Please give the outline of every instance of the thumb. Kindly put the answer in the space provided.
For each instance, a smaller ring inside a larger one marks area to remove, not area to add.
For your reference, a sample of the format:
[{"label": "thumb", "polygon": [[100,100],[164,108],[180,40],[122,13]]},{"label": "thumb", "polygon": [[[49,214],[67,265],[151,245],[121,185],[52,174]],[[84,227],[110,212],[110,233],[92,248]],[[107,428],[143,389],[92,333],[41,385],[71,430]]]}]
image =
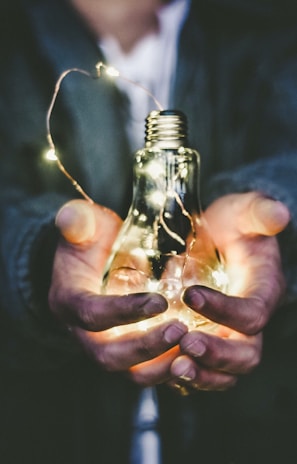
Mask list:
[{"label": "thumb", "polygon": [[121,219],[112,211],[97,204],[92,204],[85,200],[73,200],[62,206],[62,208],[57,213],[55,222],[63,237],[70,243],[75,244],[91,243],[97,241],[102,234],[108,229],[110,236],[114,236],[118,231],[121,224]]},{"label": "thumb", "polygon": [[290,213],[286,205],[279,201],[256,194],[258,195],[251,196],[251,200],[247,206],[247,210],[243,213],[239,219],[239,227],[241,232],[245,234],[258,234],[268,236],[272,236],[277,234],[283,230],[287,225],[290,219]]}]

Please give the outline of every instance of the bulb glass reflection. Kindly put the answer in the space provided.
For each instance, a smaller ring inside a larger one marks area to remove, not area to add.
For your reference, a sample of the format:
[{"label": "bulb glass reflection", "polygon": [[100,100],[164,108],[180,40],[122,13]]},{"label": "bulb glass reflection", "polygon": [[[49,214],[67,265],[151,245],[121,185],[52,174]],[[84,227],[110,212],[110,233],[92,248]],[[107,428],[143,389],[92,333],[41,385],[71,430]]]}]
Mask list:
[{"label": "bulb glass reflection", "polygon": [[144,330],[169,318],[177,318],[187,324],[190,329],[198,328],[209,331],[214,324],[196,313],[184,304],[182,297],[185,288],[194,284],[204,285],[225,292],[228,284],[225,270],[210,235],[204,218],[200,210],[199,187],[199,154],[194,150],[184,147],[181,143],[173,144],[170,141],[160,147],[158,143],[150,144],[136,153],[134,165],[134,191],[132,205],[108,260],[102,284],[102,292],[108,294],[122,294],[140,292],[159,292],[168,300],[168,310],[163,314],[144,321],[117,328],[118,333],[137,329]]}]

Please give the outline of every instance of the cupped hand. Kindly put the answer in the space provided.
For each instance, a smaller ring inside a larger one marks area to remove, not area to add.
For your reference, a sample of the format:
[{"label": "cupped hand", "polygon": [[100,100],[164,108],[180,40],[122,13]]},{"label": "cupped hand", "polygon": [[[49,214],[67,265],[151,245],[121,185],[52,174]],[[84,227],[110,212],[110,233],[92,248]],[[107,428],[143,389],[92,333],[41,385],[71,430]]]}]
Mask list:
[{"label": "cupped hand", "polygon": [[[49,304],[52,312],[69,330],[85,352],[107,371],[125,371],[135,364],[142,363],[164,354],[178,343],[188,329],[179,321],[169,321],[145,332],[132,332],[117,336],[108,329],[133,322],[162,313],[167,309],[167,302],[160,294],[143,293],[118,296],[100,294],[100,282],[105,263],[108,257],[113,243],[121,225],[121,220],[116,214],[107,209],[83,200],[74,200],[63,206],[56,216],[56,224],[61,233],[54,260],[51,287],[49,293]],[[146,384],[158,383],[168,376],[168,364],[146,378]],[[138,383],[143,383],[141,378]]]},{"label": "cupped hand", "polygon": [[187,333],[180,342],[181,355],[172,361],[171,372],[175,380],[170,383],[185,386],[190,389],[221,390],[229,388],[235,384],[239,376],[250,372],[261,362],[263,335],[263,330],[280,304],[285,291],[285,281],[282,270],[280,253],[276,234],[283,230],[290,220],[290,213],[284,204],[265,197],[256,191],[252,193],[228,195],[217,200],[206,210],[205,215],[215,243],[225,260],[230,282],[228,295],[200,286],[189,287],[185,292],[184,299],[187,305],[200,314],[218,323],[216,330],[211,333],[202,332],[197,330]]}]

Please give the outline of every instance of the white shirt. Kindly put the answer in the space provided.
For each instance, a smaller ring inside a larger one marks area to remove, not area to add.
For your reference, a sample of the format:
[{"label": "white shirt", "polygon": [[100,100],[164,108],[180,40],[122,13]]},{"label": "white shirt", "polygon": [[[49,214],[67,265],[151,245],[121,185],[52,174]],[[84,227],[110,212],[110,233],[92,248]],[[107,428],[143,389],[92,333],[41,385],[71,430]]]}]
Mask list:
[{"label": "white shirt", "polygon": [[[170,95],[174,81],[177,61],[177,46],[179,34],[190,5],[190,0],[175,0],[170,3],[161,7],[157,14],[159,25],[158,31],[150,34],[141,39],[129,53],[124,53],[117,42],[113,37],[107,37],[100,41],[100,47],[105,55],[109,65],[117,69],[122,76],[140,84],[152,93],[163,109],[167,109],[170,102]],[[142,147],[144,139],[144,121],[151,110],[158,109],[153,99],[143,90],[119,77],[116,81],[117,86],[127,95],[130,103],[130,110],[127,116],[127,131],[132,151]]]},{"label": "white shirt", "polygon": [[[158,16],[159,27],[158,32],[149,34],[139,41],[129,53],[124,53],[117,42],[113,37],[107,37],[99,44],[110,66],[116,68],[122,76],[140,84],[147,89],[158,101],[163,109],[167,109],[170,102],[170,95],[174,81],[177,61],[177,47],[179,34],[190,5],[190,0],[175,0],[159,9]],[[160,439],[156,429],[156,425],[158,421],[158,404],[154,388],[144,388],[135,412],[135,434],[132,439],[132,447],[131,464],[161,464]],[[118,77],[116,82],[121,91],[125,92],[130,102],[130,110],[127,116],[127,124],[126,128],[132,152],[142,147],[144,139],[145,119],[151,110],[157,109],[155,101],[144,90]]]}]

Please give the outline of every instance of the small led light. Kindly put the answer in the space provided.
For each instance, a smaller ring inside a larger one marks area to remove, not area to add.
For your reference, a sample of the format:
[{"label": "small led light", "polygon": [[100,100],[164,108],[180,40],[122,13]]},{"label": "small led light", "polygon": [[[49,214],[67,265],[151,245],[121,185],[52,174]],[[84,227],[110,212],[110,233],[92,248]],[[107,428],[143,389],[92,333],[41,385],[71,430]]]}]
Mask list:
[{"label": "small led light", "polygon": [[146,222],[148,218],[147,215],[146,215],[142,213],[142,214],[139,215],[139,222]]},{"label": "small led light", "polygon": [[148,163],[145,169],[145,171],[151,178],[155,180],[157,179],[165,176],[164,165],[156,161],[151,161],[153,162]]},{"label": "small led light", "polygon": [[216,283],[217,287],[223,287],[223,288],[228,285],[228,277],[225,271],[223,269],[221,270],[215,270],[212,272],[212,276]]},{"label": "small led light", "polygon": [[58,159],[54,148],[50,148],[45,154],[45,158],[49,161],[57,161]]},{"label": "small led light", "polygon": [[112,67],[107,67],[106,70],[106,74],[112,77],[119,77],[120,75],[119,71]]},{"label": "small led light", "polygon": [[156,207],[161,207],[163,206],[166,199],[166,195],[163,192],[159,191],[154,191],[153,193],[149,195],[148,202],[152,205]]}]

